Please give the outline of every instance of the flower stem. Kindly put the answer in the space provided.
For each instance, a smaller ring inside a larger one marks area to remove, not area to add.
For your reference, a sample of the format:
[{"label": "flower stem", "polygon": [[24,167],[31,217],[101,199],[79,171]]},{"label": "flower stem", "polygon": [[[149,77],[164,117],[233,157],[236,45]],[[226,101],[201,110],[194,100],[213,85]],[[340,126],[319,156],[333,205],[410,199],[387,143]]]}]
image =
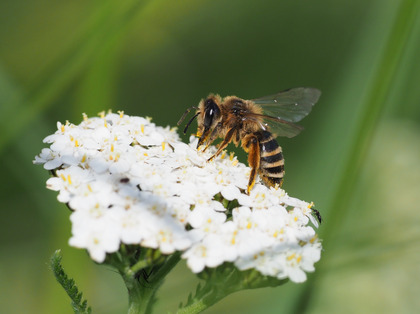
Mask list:
[{"label": "flower stem", "polygon": [[130,278],[130,280],[124,280],[128,290],[129,296],[129,302],[128,313],[133,314],[150,313],[152,300],[154,295],[156,291],[151,287],[143,286],[140,281],[134,278]]},{"label": "flower stem", "polygon": [[147,260],[141,260],[136,263],[136,264],[132,266],[128,269],[126,270],[126,274],[130,276],[133,276],[141,270],[147,267],[149,263]]},{"label": "flower stem", "polygon": [[150,280],[156,281],[161,283],[166,275],[175,267],[180,260],[181,254],[181,252],[176,252],[171,255],[168,258],[156,272],[150,276]]},{"label": "flower stem", "polygon": [[165,277],[176,265],[180,259],[180,252],[175,252],[164,260],[161,264],[157,265],[150,260],[140,260],[132,266],[128,267],[124,263],[112,263],[114,267],[116,267],[122,276],[128,291],[129,297],[128,303],[129,301],[128,314],[136,314],[151,313],[152,307],[155,300],[155,294],[163,282]]}]

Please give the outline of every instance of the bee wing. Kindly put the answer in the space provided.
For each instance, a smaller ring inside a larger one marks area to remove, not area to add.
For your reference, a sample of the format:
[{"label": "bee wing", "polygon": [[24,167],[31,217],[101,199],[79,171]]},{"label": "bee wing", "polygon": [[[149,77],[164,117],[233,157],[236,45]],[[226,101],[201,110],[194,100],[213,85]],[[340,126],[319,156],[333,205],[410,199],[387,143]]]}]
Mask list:
[{"label": "bee wing", "polygon": [[255,114],[251,114],[245,119],[252,120],[260,124],[261,128],[264,130],[268,130],[276,136],[282,136],[290,138],[295,136],[300,133],[303,129],[303,127],[277,117],[275,117],[264,115]]},{"label": "bee wing", "polygon": [[[283,91],[277,94],[264,97],[252,100],[255,103],[261,106],[265,115],[275,119],[276,117],[279,121],[279,123],[290,122],[298,122],[311,112],[313,106],[318,100],[321,94],[321,93],[318,89],[305,87],[297,87],[299,88],[294,88]],[[284,127],[290,129],[292,127]]]}]

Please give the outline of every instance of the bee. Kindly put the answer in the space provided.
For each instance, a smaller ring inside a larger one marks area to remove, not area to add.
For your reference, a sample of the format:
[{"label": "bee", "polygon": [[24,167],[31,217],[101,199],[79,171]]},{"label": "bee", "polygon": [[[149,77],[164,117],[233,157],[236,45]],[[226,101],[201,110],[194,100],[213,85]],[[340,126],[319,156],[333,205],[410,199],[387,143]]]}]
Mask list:
[{"label": "bee", "polygon": [[276,136],[294,137],[302,131],[304,128],[294,123],[299,121],[309,114],[313,106],[318,100],[321,94],[317,88],[299,87],[286,90],[274,95],[251,100],[247,100],[234,96],[229,96],[222,98],[218,95],[210,94],[206,99],[202,99],[197,107],[193,106],[186,111],[178,122],[179,126],[191,110],[196,109],[196,113],[187,123],[184,129],[185,135],[191,123],[197,118],[198,127],[197,132],[198,139],[197,150],[200,146],[205,145],[204,151],[219,137],[223,139],[214,155],[207,160],[210,161],[219,155],[226,146],[232,141],[237,147],[240,142],[242,147],[248,155],[248,163],[251,169],[247,190],[248,195],[255,184],[257,172],[266,186],[282,186],[284,174],[284,161],[282,149],[276,141]]}]

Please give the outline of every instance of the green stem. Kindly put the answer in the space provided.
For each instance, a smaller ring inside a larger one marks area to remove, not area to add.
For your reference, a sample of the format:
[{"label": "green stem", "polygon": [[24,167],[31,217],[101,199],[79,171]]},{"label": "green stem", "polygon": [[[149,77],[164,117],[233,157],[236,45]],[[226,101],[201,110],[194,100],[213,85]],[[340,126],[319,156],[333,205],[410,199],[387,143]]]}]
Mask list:
[{"label": "green stem", "polygon": [[[126,267],[124,263],[117,265],[114,264],[123,277],[123,279],[128,290],[129,298],[128,314],[135,314],[150,313],[152,309],[152,305],[154,301],[156,292],[163,282],[165,277],[176,265],[179,262],[181,253],[175,252],[170,256],[161,264],[158,266],[152,266],[154,261],[148,259],[139,261],[131,267]],[[140,270],[144,270],[144,274],[139,274]]]},{"label": "green stem", "polygon": [[134,277],[130,276],[124,280],[128,290],[129,298],[128,303],[129,301],[128,314],[135,314],[150,313],[150,305],[153,299],[155,293],[155,289],[153,289],[153,285],[150,287],[142,285],[141,280],[138,280]]},{"label": "green stem", "polygon": [[[322,235],[325,250],[333,246],[333,241],[337,234],[343,222],[348,210],[360,172],[362,168],[372,140],[375,129],[387,98],[389,92],[392,88],[393,82],[395,78],[397,70],[401,62],[401,58],[408,43],[413,26],[420,10],[420,3],[415,0],[402,0],[398,11],[377,70],[368,89],[367,96],[364,100],[363,106],[364,110],[353,141],[349,148],[349,153],[334,197],[331,203],[328,220],[328,227]],[[294,313],[303,313],[309,305],[314,294],[313,291],[317,285],[317,281],[322,275],[324,269],[321,262],[317,271],[313,276],[312,280],[308,282],[296,303]]]},{"label": "green stem", "polygon": [[145,268],[149,265],[149,261],[145,260],[141,260],[136,263],[136,264],[131,267],[130,267],[126,270],[126,274],[129,276],[134,276],[136,273]]},{"label": "green stem", "polygon": [[169,257],[155,273],[150,276],[150,280],[161,282],[162,282],[164,278],[177,264],[180,260],[181,254],[181,252],[176,252],[169,256]]}]

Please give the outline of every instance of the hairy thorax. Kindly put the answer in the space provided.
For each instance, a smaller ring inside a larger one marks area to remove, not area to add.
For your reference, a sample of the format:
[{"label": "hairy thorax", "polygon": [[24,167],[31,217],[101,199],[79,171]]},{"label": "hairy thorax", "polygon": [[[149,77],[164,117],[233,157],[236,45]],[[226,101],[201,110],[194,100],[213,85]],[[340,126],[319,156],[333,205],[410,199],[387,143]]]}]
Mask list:
[{"label": "hairy thorax", "polygon": [[257,116],[262,114],[262,110],[251,101],[241,99],[235,96],[228,96],[224,98],[222,109],[224,120],[220,121],[223,126],[222,137],[226,135],[226,132],[234,127],[236,131],[232,141],[237,145],[246,135],[254,133],[261,129],[262,119]]}]

